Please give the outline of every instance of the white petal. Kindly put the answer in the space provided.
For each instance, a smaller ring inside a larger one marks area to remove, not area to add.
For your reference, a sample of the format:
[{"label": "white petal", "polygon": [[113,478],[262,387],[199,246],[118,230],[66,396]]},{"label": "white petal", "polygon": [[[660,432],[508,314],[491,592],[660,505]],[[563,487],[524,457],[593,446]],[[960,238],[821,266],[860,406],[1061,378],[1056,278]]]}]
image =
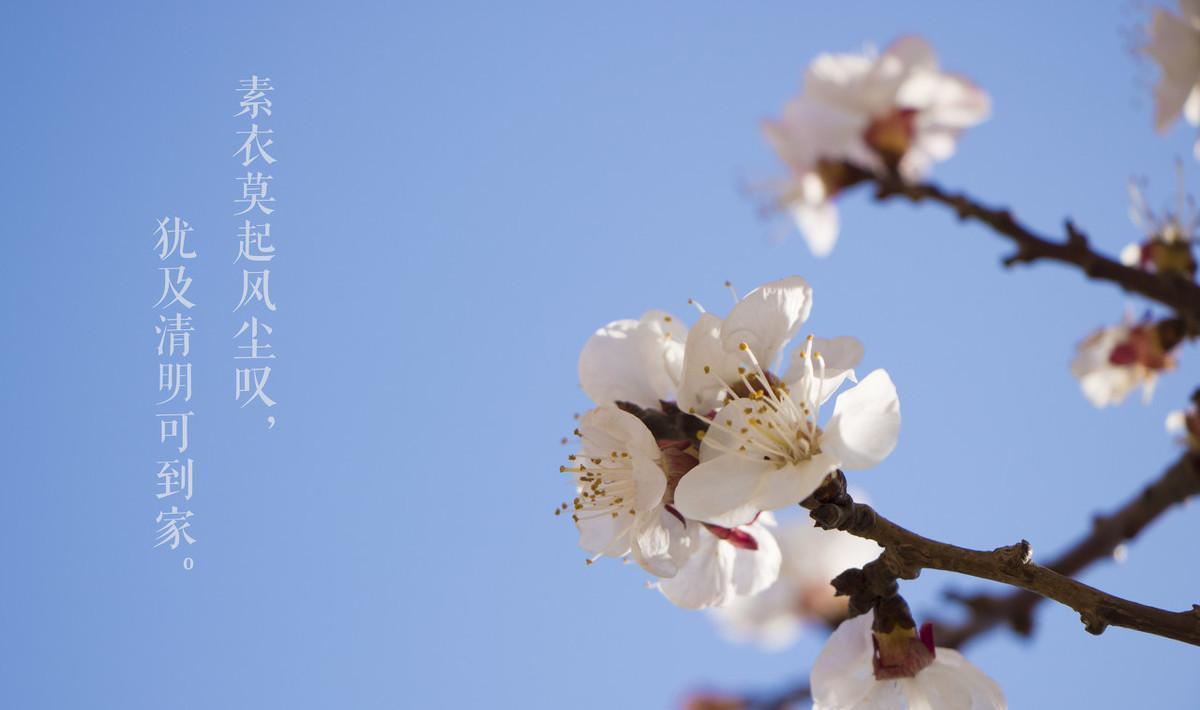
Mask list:
[{"label": "white petal", "polygon": [[672,577],[685,565],[695,546],[699,525],[694,521],[689,525],[661,506],[646,522],[633,538],[632,549],[634,558],[643,569],[657,577]]},{"label": "white petal", "polygon": [[[930,710],[922,705],[913,705],[906,697],[902,689],[902,681],[876,681],[870,691],[859,703],[853,706],[853,710]],[[814,710],[828,710],[827,708],[814,706]],[[849,707],[844,710],[851,710]]]},{"label": "white petal", "polygon": [[1193,125],[1200,125],[1200,84],[1196,84],[1192,89],[1184,105],[1183,113],[1186,120]]},{"label": "white petal", "polygon": [[1133,267],[1138,267],[1141,262],[1142,249],[1140,244],[1135,242],[1128,245],[1121,250],[1119,257],[1120,262],[1126,266]]},{"label": "white petal", "polygon": [[1168,433],[1176,434],[1186,432],[1186,412],[1183,410],[1173,410],[1168,413],[1165,419],[1165,428]]},{"label": "white petal", "polygon": [[667,480],[665,472],[655,461],[639,456],[634,456],[632,461],[633,477],[636,487],[632,500],[634,512],[648,513],[659,506],[666,491]]},{"label": "white petal", "polygon": [[991,100],[987,93],[968,79],[957,75],[937,72],[922,71],[911,74],[898,90],[897,104],[920,110],[919,128],[946,128],[961,129],[975,125],[985,120],[991,113]]},{"label": "white petal", "polygon": [[606,514],[579,518],[577,524],[580,534],[580,547],[590,553],[613,557],[622,557],[630,551],[632,521],[625,516],[612,517]]},{"label": "white petal", "polygon": [[[757,549],[734,548],[734,565],[732,571],[732,583],[737,594],[745,596],[755,595],[771,587],[778,579],[781,563],[781,552],[776,540],[770,531],[764,526],[756,524],[740,529],[744,532],[754,538],[757,544]],[[724,541],[722,545],[733,546]]]},{"label": "white petal", "polygon": [[732,581],[732,571],[735,560],[734,547],[722,543],[708,531],[702,531],[699,547],[679,572],[673,577],[659,581],[658,588],[671,601],[682,608],[695,609],[723,605],[735,596]]},{"label": "white petal", "polygon": [[1155,91],[1155,123],[1157,130],[1164,131],[1180,112],[1200,77],[1200,44],[1197,40],[1197,31],[1191,24],[1158,7],[1154,13],[1150,29],[1150,42],[1146,50],[1160,65],[1162,75]]},{"label": "white petal", "polygon": [[821,453],[811,459],[797,464],[769,471],[761,476],[758,490],[752,502],[754,508],[767,511],[782,509],[797,505],[820,486],[826,476],[839,466],[839,459],[830,453]]},{"label": "white petal", "polygon": [[[782,118],[777,121],[768,121],[763,124],[764,135],[780,158],[798,178],[812,173],[818,160],[822,158],[834,160],[848,157],[847,152],[854,143],[861,142],[860,135],[865,124],[865,118],[849,115],[809,96],[802,96],[789,101],[785,106]],[[821,201],[826,197],[823,186],[819,196],[814,199],[808,190],[802,190],[810,201]]]},{"label": "white petal", "polygon": [[758,512],[754,503],[761,486],[763,475],[775,467],[770,463],[753,461],[731,454],[725,454],[701,463],[684,475],[675,491],[674,504],[677,510],[689,519],[701,520],[726,527],[734,527],[749,523]]},{"label": "white petal", "polygon": [[581,434],[581,451],[585,457],[606,457],[614,450],[627,452],[633,457],[643,457],[651,461],[658,461],[661,454],[653,435],[642,421],[633,415],[610,405],[604,405],[589,411],[581,417],[578,428]]},{"label": "white petal", "polygon": [[907,68],[902,51],[897,54],[875,58],[862,54],[827,54],[818,56],[810,65],[805,75],[804,86],[805,95],[818,102],[823,103],[862,120],[864,127],[872,117],[884,114],[894,106],[896,89],[903,80]]},{"label": "white petal", "polygon": [[[918,673],[915,678],[901,681],[909,700],[909,708],[923,707],[929,710],[1005,710],[1007,706],[1002,690],[993,680],[969,662],[958,651],[938,647],[936,651],[934,663]],[[917,704],[916,700],[923,701],[924,705]]]},{"label": "white petal", "polygon": [[770,366],[776,355],[796,333],[802,323],[807,319],[812,307],[812,289],[804,279],[798,276],[792,276],[765,284],[745,295],[733,308],[722,324],[721,335],[722,344],[727,352],[736,353],[741,342],[746,343],[764,369]]},{"label": "white petal", "polygon": [[875,690],[877,684],[872,663],[873,649],[871,638],[872,612],[842,622],[828,639],[812,667],[810,679],[815,710],[848,710],[861,707],[865,698]]},{"label": "white petal", "polygon": [[822,440],[822,448],[838,456],[844,469],[857,470],[872,467],[888,456],[896,445],[901,421],[898,397],[894,385],[885,370],[874,370],[857,385],[839,395],[835,402],[834,411]]},{"label": "white petal", "polygon": [[737,356],[726,352],[720,340],[721,318],[704,312],[688,332],[684,354],[682,380],[679,387],[678,404],[685,411],[692,411],[704,415],[719,407],[722,393],[724,389],[722,382],[731,368],[736,374]]},{"label": "white petal", "polygon": [[830,199],[819,203],[797,202],[789,205],[789,210],[795,222],[812,254],[819,258],[827,257],[832,251],[839,237],[839,214],[836,206]]},{"label": "white petal", "polygon": [[936,55],[929,43],[921,37],[913,35],[907,35],[896,39],[884,52],[884,57],[894,57],[900,60],[907,68],[915,70],[919,69],[923,70],[936,71],[938,66]]},{"label": "white petal", "polygon": [[628,320],[615,321],[598,330],[585,344],[579,360],[579,378],[584,391],[596,404],[611,404],[617,401],[629,401],[644,407],[657,407],[660,400],[674,400],[675,386],[681,374],[683,351],[683,324],[671,315],[661,311],[650,311],[638,321]]},{"label": "white petal", "polygon": [[1082,391],[1092,405],[1099,408],[1119,404],[1136,388],[1139,382],[1136,372],[1133,367],[1107,367],[1086,374],[1079,378]]},{"label": "white petal", "polygon": [[[818,404],[824,404],[846,380],[857,381],[854,369],[861,361],[865,350],[860,340],[850,336],[840,336],[831,339],[813,338],[813,353],[820,355],[825,364],[825,377],[821,384]],[[797,348],[792,351],[789,366],[782,379],[795,391],[806,391],[803,385],[796,385],[803,377],[805,372],[805,353],[803,349]]]}]

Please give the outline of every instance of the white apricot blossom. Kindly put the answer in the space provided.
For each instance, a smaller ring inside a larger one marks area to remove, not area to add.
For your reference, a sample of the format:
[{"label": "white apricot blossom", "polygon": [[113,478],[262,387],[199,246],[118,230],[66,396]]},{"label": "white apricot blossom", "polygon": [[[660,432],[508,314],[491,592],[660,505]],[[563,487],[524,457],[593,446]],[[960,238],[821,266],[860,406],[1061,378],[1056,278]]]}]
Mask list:
[{"label": "white apricot blossom", "polygon": [[815,710],[998,710],[1006,710],[1007,704],[1002,691],[995,682],[953,649],[934,647],[930,633],[923,633],[918,640],[913,630],[906,631],[912,638],[902,640],[911,650],[906,658],[900,671],[896,665],[881,663],[880,653],[881,643],[895,647],[897,642],[873,631],[874,613],[868,613],[843,622],[831,636],[813,665],[810,680]]},{"label": "white apricot blossom", "polygon": [[780,194],[780,203],[790,211],[815,256],[825,256],[832,250],[838,236],[838,217],[832,198],[861,179],[844,163],[879,172],[896,172],[909,181],[925,175],[934,163],[952,156],[961,131],[986,119],[990,112],[990,99],[985,92],[963,77],[941,71],[932,48],[919,37],[902,37],[877,56],[873,51],[855,54],[821,54],[806,70],[802,95],[787,104],[780,120],[764,122],[764,133],[781,160],[788,166],[791,178]]},{"label": "white apricot blossom", "polygon": [[663,595],[679,607],[690,609],[699,609],[722,606],[741,598],[751,597],[772,586],[778,578],[781,561],[780,547],[768,526],[774,524],[768,513],[747,524],[733,528],[725,528],[692,520],[687,523],[698,531],[698,544],[682,569],[672,577],[660,579],[657,585]]},{"label": "white apricot blossom", "polygon": [[561,471],[572,475],[578,493],[570,505],[564,503],[562,509],[571,511],[571,516],[579,530],[581,547],[596,556],[623,557],[629,554],[647,571],[657,575],[672,574],[686,561],[693,543],[692,536],[679,519],[665,510],[663,498],[667,490],[667,476],[661,465],[663,455],[652,434],[642,421],[635,416],[610,405],[603,405],[581,416],[577,432],[581,440],[579,452],[569,457],[569,465],[561,467]]},{"label": "white apricot blossom", "polygon": [[686,326],[669,313],[653,310],[646,313],[638,320],[627,319],[614,321],[596,331],[586,343],[581,353],[578,366],[580,382],[586,394],[598,405],[624,401],[651,408],[658,407],[661,401],[673,401],[682,371],[683,348]]},{"label": "white apricot blossom", "polygon": [[960,132],[986,119],[990,113],[990,99],[986,93],[964,77],[942,71],[932,47],[920,37],[909,36],[898,39],[881,54],[823,54],[815,60],[806,73],[804,88],[806,95],[851,117],[860,127],[860,136],[875,159],[874,166],[897,169],[907,179],[919,178],[935,163],[953,155]]},{"label": "white apricot blossom", "polygon": [[1136,322],[1127,317],[1122,323],[1099,329],[1081,342],[1071,366],[1071,372],[1079,381],[1085,397],[1097,408],[1119,404],[1138,386],[1143,387],[1143,401],[1150,402],[1159,372],[1174,367],[1174,358],[1170,351],[1178,341],[1170,342],[1175,336],[1165,334],[1159,324],[1146,321]]},{"label": "white apricot blossom", "polygon": [[861,566],[878,557],[883,550],[873,542],[844,532],[816,527],[811,520],[801,519],[782,525],[775,533],[782,557],[778,582],[756,596],[736,599],[728,605],[712,612],[724,635],[734,642],[753,642],[768,650],[780,650],[789,646],[798,638],[805,623],[832,624],[846,615],[848,598],[836,596],[831,580],[845,570]]},{"label": "white apricot blossom", "polygon": [[839,235],[839,214],[834,200],[841,191],[857,181],[842,162],[855,156],[867,160],[858,134],[860,129],[855,121],[842,113],[804,96],[790,100],[785,106],[780,120],[765,120],[762,127],[765,137],[791,174],[777,194],[778,204],[789,213],[814,256],[823,257],[831,253]]},{"label": "white apricot blossom", "polygon": [[688,333],[679,405],[710,424],[699,450],[699,464],[681,480],[674,494],[674,506],[686,517],[728,527],[745,524],[762,511],[792,506],[809,495],[834,469],[861,470],[880,463],[896,446],[900,422],[899,402],[893,383],[885,370],[876,370],[837,397],[832,414],[824,426],[818,425],[819,409],[846,379],[854,380],[853,368],[863,353],[857,340],[845,337],[819,342],[828,348],[828,361],[811,335],[792,356],[792,363],[783,379],[767,371],[811,311],[811,289],[801,277],[793,276],[757,288],[738,302],[724,320],[705,312]]},{"label": "white apricot blossom", "polygon": [[[583,417],[577,432],[583,438],[583,448],[563,470],[574,474],[579,492],[572,515],[581,531],[581,546],[597,555],[628,556],[661,581],[662,592],[677,605],[697,609],[723,604],[742,594],[754,594],[774,582],[779,570],[778,548],[768,529],[760,523],[731,530],[688,519],[671,505],[675,485],[697,462],[695,443],[682,430],[658,439],[640,416],[690,419],[672,407],[682,365],[684,325],[663,311],[649,311],[638,320],[617,320],[598,330],[588,341],[580,355],[579,370],[583,390],[601,406]],[[646,502],[633,503],[627,492],[631,487],[646,495]]]},{"label": "white apricot blossom", "polygon": [[[1159,66],[1161,75],[1155,89],[1155,127],[1160,132],[1165,131],[1182,112],[1187,122],[1195,126],[1200,124],[1200,0],[1179,0],[1182,17],[1161,8],[1155,9],[1149,30],[1149,42],[1144,49]],[[1200,160],[1200,140],[1193,146],[1196,157]]]}]

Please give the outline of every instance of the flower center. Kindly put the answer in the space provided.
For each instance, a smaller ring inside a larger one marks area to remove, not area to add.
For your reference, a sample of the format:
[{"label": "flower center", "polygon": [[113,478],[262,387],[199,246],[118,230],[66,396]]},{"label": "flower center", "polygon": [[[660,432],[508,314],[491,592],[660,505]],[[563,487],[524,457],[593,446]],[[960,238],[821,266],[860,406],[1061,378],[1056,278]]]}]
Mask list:
[{"label": "flower center", "polygon": [[706,373],[718,379],[727,392],[726,406],[710,417],[698,416],[709,423],[709,431],[704,438],[707,445],[721,452],[756,461],[770,461],[778,468],[807,461],[820,452],[821,429],[817,424],[821,390],[825,367],[823,358],[812,350],[813,338],[809,335],[802,355],[803,369],[798,392],[794,392],[777,377],[764,371],[746,343],[738,345],[747,366],[738,367],[739,381],[726,383],[709,367],[704,368]]},{"label": "flower center", "polygon": [[909,108],[897,108],[889,113],[875,119],[868,126],[862,135],[865,141],[882,159],[889,168],[895,170],[912,143],[915,133],[915,124],[916,110]]},{"label": "flower center", "polygon": [[[633,476],[632,459],[628,452],[614,450],[606,457],[594,456],[590,458],[574,455],[567,457],[571,465],[560,466],[560,472],[573,474],[578,493],[570,505],[574,522],[605,516],[616,518],[623,512],[636,517],[636,510],[632,507],[636,486]],[[564,502],[556,511],[556,516],[568,509],[568,504]]]},{"label": "flower center", "polygon": [[872,631],[874,650],[873,663],[875,679],[882,680],[915,677],[918,673],[933,662],[936,652],[933,640],[932,625],[924,624],[919,631],[896,624],[890,632]]}]

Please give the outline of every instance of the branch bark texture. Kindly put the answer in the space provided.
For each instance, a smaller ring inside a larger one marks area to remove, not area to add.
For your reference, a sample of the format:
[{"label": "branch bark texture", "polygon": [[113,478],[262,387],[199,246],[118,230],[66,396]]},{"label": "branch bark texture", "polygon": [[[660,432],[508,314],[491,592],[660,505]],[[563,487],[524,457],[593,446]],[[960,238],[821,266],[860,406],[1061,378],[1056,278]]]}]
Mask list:
[{"label": "branch bark texture", "polygon": [[[1117,597],[1073,579],[1060,572],[1033,562],[1031,545],[1025,540],[989,551],[973,550],[929,539],[908,530],[880,515],[869,506],[855,502],[845,493],[845,478],[838,472],[804,503],[819,526],[828,529],[839,529],[874,541],[885,549],[880,558],[861,569],[849,570],[833,581],[839,593],[849,596],[852,609],[865,611],[874,601],[894,592],[896,580],[916,578],[922,569],[939,569],[1004,583],[1056,601],[1077,611],[1087,631],[1099,635],[1109,626],[1119,626],[1200,646],[1200,605],[1176,613]],[[1194,454],[1184,456],[1180,476],[1200,477],[1200,468]],[[1094,543],[1100,549],[1110,543]]]}]

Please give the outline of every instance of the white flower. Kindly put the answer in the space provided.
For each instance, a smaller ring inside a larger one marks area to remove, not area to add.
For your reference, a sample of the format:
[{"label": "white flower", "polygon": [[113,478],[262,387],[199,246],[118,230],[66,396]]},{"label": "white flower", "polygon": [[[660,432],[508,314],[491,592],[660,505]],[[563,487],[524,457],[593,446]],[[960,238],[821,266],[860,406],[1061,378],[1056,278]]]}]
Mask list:
[{"label": "white flower", "polygon": [[987,94],[965,78],[940,71],[933,49],[921,37],[901,37],[877,57],[858,54],[827,54],[819,56],[810,67],[805,78],[805,94],[853,118],[861,128],[860,135],[877,159],[875,164],[898,169],[906,179],[921,177],[935,161],[945,160],[953,154],[958,135],[962,130],[986,119],[990,112],[990,100]]},{"label": "white flower", "polygon": [[712,612],[727,638],[740,642],[752,641],[769,650],[779,650],[793,644],[805,622],[827,623],[831,625],[846,614],[847,598],[835,596],[831,580],[845,570],[861,566],[878,557],[883,550],[873,542],[837,530],[824,530],[813,525],[812,520],[804,519],[785,524],[775,533],[783,558],[778,581],[763,593],[736,601]]},{"label": "white flower", "polygon": [[658,440],[641,418],[612,404],[618,401],[636,404],[645,414],[662,416],[664,406],[670,411],[682,367],[684,326],[670,314],[652,310],[637,320],[615,321],[597,331],[585,345],[579,361],[580,381],[586,393],[601,406],[582,417],[577,433],[582,437],[582,449],[563,470],[574,475],[579,494],[570,507],[581,534],[581,547],[598,556],[630,556],[647,572],[661,579],[663,594],[680,606],[696,609],[723,604],[739,595],[756,593],[776,581],[779,565],[778,548],[768,530],[760,524],[733,529],[710,526],[683,516],[671,505],[674,486],[697,462],[695,445],[684,432]]},{"label": "white flower", "polygon": [[687,524],[697,527],[699,534],[698,545],[683,568],[672,577],[661,579],[656,586],[671,601],[682,608],[695,609],[725,605],[738,598],[755,595],[770,587],[778,577],[781,561],[779,546],[767,526],[774,521],[765,514],[749,524],[733,528],[724,528],[689,520]]},{"label": "white flower", "polygon": [[809,335],[803,348],[793,353],[791,366],[782,379],[766,370],[794,335],[811,310],[811,288],[798,276],[760,286],[738,302],[724,321],[706,312],[689,332],[684,357],[684,375],[680,390],[680,406],[710,423],[699,452],[700,463],[683,478],[675,492],[674,505],[685,516],[728,527],[744,524],[760,512],[794,505],[809,495],[833,469],[859,470],[879,464],[896,446],[900,420],[899,404],[894,385],[885,370],[876,370],[837,398],[832,415],[824,427],[818,425],[819,408],[846,379],[855,379],[853,369],[863,352],[857,340],[846,337],[820,342]]},{"label": "white flower", "polygon": [[788,207],[815,256],[828,255],[837,239],[838,217],[831,198],[858,180],[839,163],[847,161],[861,167],[881,171],[897,171],[909,181],[923,176],[935,162],[951,157],[961,131],[984,120],[990,112],[990,100],[986,93],[964,78],[940,71],[932,48],[922,38],[903,37],[880,54],[824,54],[817,57],[806,71],[803,94],[786,105],[782,119],[764,123],[764,133],[793,176],[779,200]]},{"label": "white flower", "polygon": [[[1149,43],[1144,50],[1159,64],[1161,72],[1159,83],[1155,88],[1155,128],[1164,132],[1182,111],[1186,120],[1193,125],[1200,125],[1200,0],[1180,0],[1179,5],[1184,17],[1179,17],[1161,8],[1155,9],[1149,32]],[[1197,158],[1200,158],[1200,141],[1194,147]]]},{"label": "white flower", "polygon": [[1146,403],[1151,399],[1158,373],[1174,366],[1174,359],[1170,353],[1175,344],[1164,338],[1174,339],[1173,335],[1164,335],[1162,325],[1144,321],[1136,323],[1127,318],[1120,324],[1100,329],[1081,342],[1071,366],[1071,372],[1079,381],[1085,397],[1096,407],[1104,407],[1121,403],[1138,385],[1143,386],[1143,398]]},{"label": "white flower", "polygon": [[921,659],[925,665],[909,677],[895,677],[896,673],[882,673],[877,670],[877,640],[872,640],[874,613],[869,613],[843,622],[830,637],[814,664],[810,678],[815,710],[993,710],[1004,710],[1008,706],[998,685],[956,651],[948,648],[933,648],[930,640],[927,647],[933,658]]},{"label": "white flower", "polygon": [[677,518],[665,509],[663,499],[667,489],[667,476],[661,466],[662,454],[651,433],[640,419],[613,406],[603,405],[581,416],[577,432],[581,438],[580,452],[570,457],[571,465],[561,467],[561,471],[572,474],[578,493],[570,506],[572,518],[580,530],[580,547],[597,556],[623,557],[629,553],[646,570],[656,575],[673,574],[686,560],[693,544],[693,536]]},{"label": "white flower", "polygon": [[585,393],[597,404],[612,404],[619,401],[631,402],[645,408],[658,408],[660,401],[673,401],[681,373],[686,327],[671,314],[661,311],[649,311],[638,320],[617,320],[598,330],[586,343],[581,353],[578,366],[580,381]]},{"label": "white flower", "polygon": [[791,215],[814,256],[823,257],[831,253],[839,234],[839,216],[834,200],[837,194],[854,183],[855,179],[840,161],[857,155],[863,163],[870,161],[859,138],[860,126],[851,118],[806,96],[789,101],[780,120],[763,121],[763,134],[792,175],[778,195],[778,201]]}]

